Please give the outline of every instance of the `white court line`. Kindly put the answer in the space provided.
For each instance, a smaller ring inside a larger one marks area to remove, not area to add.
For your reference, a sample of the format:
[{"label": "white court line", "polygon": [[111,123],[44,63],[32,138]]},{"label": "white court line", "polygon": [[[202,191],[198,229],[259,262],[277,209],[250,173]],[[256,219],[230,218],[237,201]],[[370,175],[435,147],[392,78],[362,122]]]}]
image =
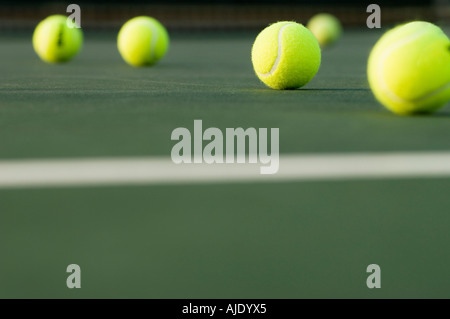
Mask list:
[{"label": "white court line", "polygon": [[0,161],[0,188],[46,187],[77,186],[132,185],[186,184],[197,183],[255,182],[262,181],[268,182],[291,181],[336,180],[395,178],[408,178],[421,177],[425,178],[450,177],[450,152],[416,152],[414,153],[361,153],[310,155],[306,154],[280,155],[280,167],[278,173],[273,175],[260,175],[260,164],[174,164],[170,158],[145,157],[141,158],[98,158],[47,160],[32,160]]}]

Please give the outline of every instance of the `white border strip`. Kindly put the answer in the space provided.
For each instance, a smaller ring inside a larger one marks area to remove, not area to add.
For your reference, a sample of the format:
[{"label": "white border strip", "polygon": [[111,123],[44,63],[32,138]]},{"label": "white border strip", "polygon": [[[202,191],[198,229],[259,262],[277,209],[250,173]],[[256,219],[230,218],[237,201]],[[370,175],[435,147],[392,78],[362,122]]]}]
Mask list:
[{"label": "white border strip", "polygon": [[51,160],[34,160],[0,161],[0,188],[6,189],[11,188],[81,186],[136,185],[188,184],[197,183],[255,182],[264,181],[268,182],[291,181],[338,180],[393,178],[413,178],[417,177],[432,178],[450,178],[450,152],[431,152],[427,153],[364,153],[309,155],[284,155],[280,157],[280,168],[278,173],[273,175],[260,175],[260,164],[174,164],[170,158],[158,158],[154,157],[138,158],[114,158]]}]

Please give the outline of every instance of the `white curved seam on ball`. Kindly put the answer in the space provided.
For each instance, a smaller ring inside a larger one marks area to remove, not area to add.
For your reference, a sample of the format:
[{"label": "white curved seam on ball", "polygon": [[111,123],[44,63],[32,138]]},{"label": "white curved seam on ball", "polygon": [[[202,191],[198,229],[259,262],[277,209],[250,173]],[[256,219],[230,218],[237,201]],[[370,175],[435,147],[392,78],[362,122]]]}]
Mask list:
[{"label": "white curved seam on ball", "polygon": [[154,62],[156,55],[156,51],[155,53],[157,43],[158,41],[158,36],[159,34],[158,29],[154,24],[150,23],[149,24],[151,30],[152,36],[152,37],[150,45],[150,53],[151,61]]},{"label": "white curved seam on ball", "polygon": [[427,99],[439,94],[440,93],[445,91],[448,89],[450,89],[450,83],[447,83],[433,91],[419,98],[408,100],[411,102],[420,102]]},{"label": "white curved seam on ball", "polygon": [[283,25],[278,32],[278,47],[277,56],[275,61],[270,71],[266,73],[263,74],[259,72],[258,73],[260,76],[265,77],[272,75],[277,69],[282,55],[282,33],[284,28],[290,25],[292,25],[295,23],[289,23],[284,25]]},{"label": "white curved seam on ball", "polygon": [[406,38],[393,45],[390,49],[385,51],[381,56],[381,58],[377,68],[377,77],[382,87],[382,89],[389,97],[389,98],[395,102],[404,104],[405,103],[417,102],[421,102],[449,88],[450,88],[450,83],[447,83],[433,91],[425,95],[418,98],[414,99],[407,100],[400,97],[396,94],[391,91],[388,87],[384,81],[384,74],[383,70],[385,61],[391,53],[399,48],[404,45],[423,36],[426,32],[426,30],[422,30],[422,31]]}]

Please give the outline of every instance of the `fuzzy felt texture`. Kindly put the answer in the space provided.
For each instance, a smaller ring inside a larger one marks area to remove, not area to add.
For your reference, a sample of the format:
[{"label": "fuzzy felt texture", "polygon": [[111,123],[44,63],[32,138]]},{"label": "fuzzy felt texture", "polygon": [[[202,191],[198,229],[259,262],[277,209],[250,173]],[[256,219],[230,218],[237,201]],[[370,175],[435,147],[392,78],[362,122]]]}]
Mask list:
[{"label": "fuzzy felt texture", "polygon": [[274,23],[262,31],[257,37],[252,49],[252,62],[256,73],[260,80],[268,86],[275,89],[294,89],[299,88],[305,85],[315,76],[319,69],[321,60],[321,53],[319,44],[313,34],[306,28],[300,24],[289,21]]},{"label": "fuzzy felt texture", "polygon": [[367,68],[369,84],[376,98],[385,106],[392,111],[399,114],[407,114],[432,112],[446,104],[450,99],[450,41],[440,28],[428,22],[415,21],[397,27],[384,34],[374,47],[370,55]]}]

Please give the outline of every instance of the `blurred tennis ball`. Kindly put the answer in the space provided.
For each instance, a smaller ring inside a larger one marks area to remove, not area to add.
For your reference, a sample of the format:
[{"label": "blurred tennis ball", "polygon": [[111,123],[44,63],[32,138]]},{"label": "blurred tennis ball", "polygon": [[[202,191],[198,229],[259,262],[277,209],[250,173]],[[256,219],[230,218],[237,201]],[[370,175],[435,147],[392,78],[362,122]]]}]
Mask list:
[{"label": "blurred tennis ball", "polygon": [[43,61],[50,63],[57,63],[69,61],[71,59],[80,51],[83,41],[83,34],[80,28],[72,27],[72,28],[67,25],[67,17],[63,15],[52,15],[40,22],[34,30],[32,41],[34,50]]},{"label": "blurred tennis ball", "polygon": [[146,66],[154,64],[165,56],[169,48],[169,36],[167,31],[163,25],[157,20],[151,17],[143,16],[139,16],[127,21],[120,30],[118,36],[118,49],[123,59],[129,64],[133,66]]},{"label": "blurred tennis ball", "polygon": [[450,99],[450,40],[439,27],[431,23],[420,21],[413,21],[399,26],[387,32],[381,37],[372,50],[369,57],[367,69],[369,84],[376,98],[388,109],[398,114],[431,113],[446,104]]},{"label": "blurred tennis ball", "polygon": [[283,21],[271,25],[260,32],[255,41],[252,48],[252,61],[255,72],[259,79],[268,86],[275,89],[294,89],[299,88],[307,84],[317,74],[321,61],[321,53],[319,45],[316,39],[310,31],[302,25],[291,21]]},{"label": "blurred tennis ball", "polygon": [[342,26],[338,18],[330,14],[326,13],[321,13],[314,16],[309,20],[307,24],[307,28],[312,32],[317,39],[321,47],[329,46],[337,42],[341,36],[342,32]]}]

